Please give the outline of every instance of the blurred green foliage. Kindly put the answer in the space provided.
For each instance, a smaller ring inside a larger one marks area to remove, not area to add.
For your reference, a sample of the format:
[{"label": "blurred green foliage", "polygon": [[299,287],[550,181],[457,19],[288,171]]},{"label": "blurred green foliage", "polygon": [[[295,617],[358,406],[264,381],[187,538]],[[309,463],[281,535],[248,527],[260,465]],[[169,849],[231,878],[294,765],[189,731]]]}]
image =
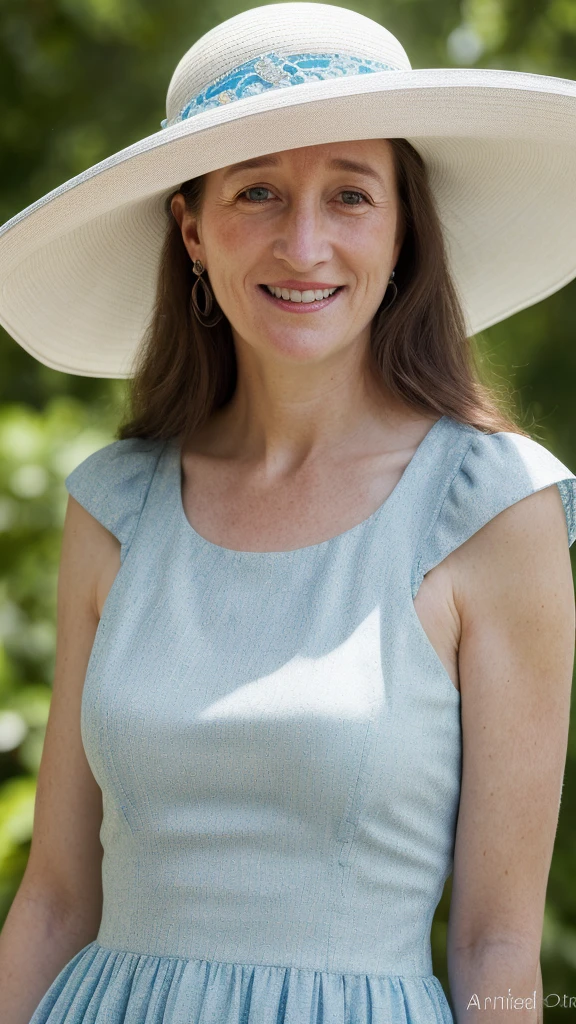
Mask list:
[{"label": "blurred green foliage", "polygon": [[[50,701],[55,652],[57,569],[66,496],[63,479],[90,452],[113,440],[126,392],[125,382],[66,375],[43,366],[0,330],[0,924],[7,912],[25,868],[32,829],[36,777]],[[209,6],[182,0],[1,0],[0,19],[0,223],[90,165],[160,128],[169,78],[178,60],[195,39],[215,24],[255,4],[216,2]],[[403,43],[414,67],[468,66],[507,69],[576,78],[576,3],[572,0],[389,0],[388,4],[370,0],[349,5],[387,26]],[[574,390],[576,385],[576,281],[556,294],[483,333],[478,339],[487,378],[513,392],[522,423],[570,467],[576,466]],[[572,727],[559,824],[549,882],[542,952],[544,992],[576,993],[576,731]],[[434,969],[447,989],[444,946],[450,889],[450,879],[433,922]],[[563,1011],[544,1010],[547,1021]]]}]

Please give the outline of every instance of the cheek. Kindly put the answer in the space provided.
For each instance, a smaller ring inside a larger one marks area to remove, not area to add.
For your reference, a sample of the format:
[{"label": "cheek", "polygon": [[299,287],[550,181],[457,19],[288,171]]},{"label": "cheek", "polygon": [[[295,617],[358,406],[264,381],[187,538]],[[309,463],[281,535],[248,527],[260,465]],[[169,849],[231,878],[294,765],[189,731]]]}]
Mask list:
[{"label": "cheek", "polygon": [[362,237],[356,236],[349,240],[349,244],[342,247],[342,251],[345,255],[347,265],[359,284],[362,284],[364,291],[368,293],[380,291],[386,276],[386,269],[391,260],[393,252],[393,241],[388,242],[384,240],[380,234],[368,233]]},{"label": "cheek", "polygon": [[255,267],[262,266],[264,245],[250,224],[240,218],[230,218],[224,223],[212,226],[206,233],[205,245],[208,269],[212,266],[211,279],[221,291],[230,295],[233,301],[239,300],[244,288],[246,277],[255,271]]},{"label": "cheek", "polygon": [[338,228],[337,236],[339,246],[349,254],[350,258],[366,266],[381,266],[393,251],[395,240],[395,225],[392,219],[386,216],[378,217],[366,216],[346,219]]},{"label": "cheek", "polygon": [[205,227],[206,251],[218,252],[217,262],[238,262],[244,255],[246,249],[253,246],[257,233],[252,224],[247,223],[246,219],[232,213],[223,218],[214,217]]}]

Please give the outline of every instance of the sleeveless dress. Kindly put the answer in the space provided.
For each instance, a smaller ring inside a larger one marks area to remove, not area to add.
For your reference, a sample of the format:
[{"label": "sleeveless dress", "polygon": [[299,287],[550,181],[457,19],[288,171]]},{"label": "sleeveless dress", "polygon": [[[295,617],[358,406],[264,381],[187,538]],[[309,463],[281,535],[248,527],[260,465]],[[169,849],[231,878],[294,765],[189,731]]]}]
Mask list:
[{"label": "sleeveless dress", "polygon": [[34,1012],[31,1024],[454,1024],[450,1004],[431,966],[431,921],[452,867],[461,778],[460,696],[421,624],[412,602],[425,574],[499,512],[531,493],[557,483],[563,500],[569,545],[576,537],[576,476],[540,443],[513,432],[487,434],[444,415],[430,428],[390,496],[368,519],[328,541],[289,551],[245,553],[205,541],[189,524],[182,505],[180,451],[175,440],[124,439],[91,454],[66,479],[67,490],[121,542],[121,566],[107,597],[88,663],[82,699],[81,730],[86,756],[103,796],[103,912],[98,935],[64,966]]}]

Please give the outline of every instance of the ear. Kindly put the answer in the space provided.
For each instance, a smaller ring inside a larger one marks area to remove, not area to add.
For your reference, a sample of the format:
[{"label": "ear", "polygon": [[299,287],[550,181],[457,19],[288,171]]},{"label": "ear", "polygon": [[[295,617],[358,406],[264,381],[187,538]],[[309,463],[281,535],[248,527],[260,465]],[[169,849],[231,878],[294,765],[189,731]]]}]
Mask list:
[{"label": "ear", "polygon": [[173,197],[171,203],[171,211],[181,231],[184,244],[190,257],[193,262],[198,259],[205,261],[205,256],[203,246],[200,240],[198,218],[187,209],[184,196],[180,193],[176,193]]}]

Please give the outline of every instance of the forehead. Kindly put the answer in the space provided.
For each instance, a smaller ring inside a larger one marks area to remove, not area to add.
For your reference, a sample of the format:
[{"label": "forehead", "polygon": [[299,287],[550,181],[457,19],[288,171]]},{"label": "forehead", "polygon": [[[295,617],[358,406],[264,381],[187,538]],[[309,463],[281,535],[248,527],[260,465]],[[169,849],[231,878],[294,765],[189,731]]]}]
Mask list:
[{"label": "forehead", "polygon": [[253,158],[230,165],[211,173],[225,183],[248,171],[269,168],[281,171],[295,172],[299,171],[326,173],[341,171],[363,175],[384,186],[392,173],[392,149],[388,139],[371,139],[348,142],[323,144],[286,150]]}]

